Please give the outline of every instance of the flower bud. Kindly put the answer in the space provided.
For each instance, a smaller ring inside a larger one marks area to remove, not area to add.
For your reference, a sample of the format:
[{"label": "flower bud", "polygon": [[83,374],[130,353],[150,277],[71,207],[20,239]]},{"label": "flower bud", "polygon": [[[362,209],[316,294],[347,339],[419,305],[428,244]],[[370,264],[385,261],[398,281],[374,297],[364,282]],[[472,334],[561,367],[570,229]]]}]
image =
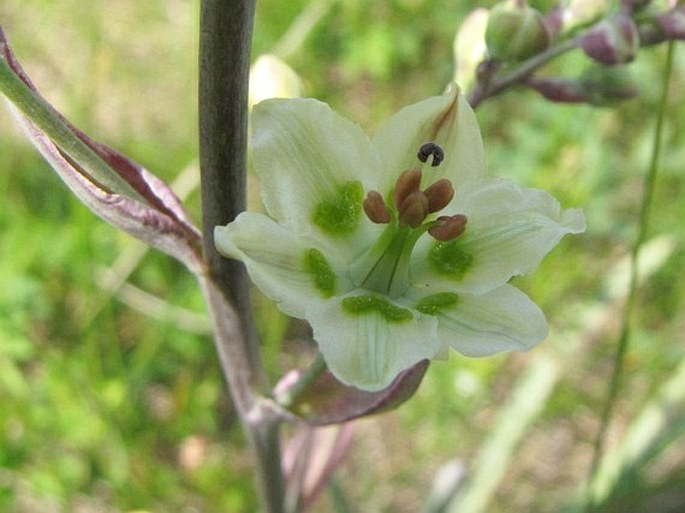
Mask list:
[{"label": "flower bud", "polygon": [[478,66],[487,56],[487,49],[485,43],[485,33],[488,20],[488,9],[480,8],[471,12],[464,21],[458,31],[455,37],[453,46],[456,64],[454,81],[462,87],[464,91],[469,91],[476,81],[476,70]]},{"label": "flower bud", "polygon": [[612,0],[567,0],[563,9],[563,16],[564,30],[569,31],[583,25],[591,23],[598,19],[612,7]]},{"label": "flower bud", "polygon": [[640,11],[648,7],[652,0],[622,0],[622,6],[624,10],[627,8],[629,12],[633,12]]},{"label": "flower bud", "polygon": [[685,40],[685,8],[682,4],[666,13],[657,17],[657,22],[668,39],[672,39]]},{"label": "flower bud", "polygon": [[524,83],[529,87],[533,89],[550,101],[561,103],[581,103],[590,101],[583,84],[580,80],[555,77],[531,77]]},{"label": "flower bud", "polygon": [[667,40],[685,40],[685,6],[679,6],[669,11],[655,16],[639,26],[640,42],[641,46],[646,46],[660,43]]},{"label": "flower bud", "polygon": [[494,59],[503,61],[524,60],[543,51],[549,46],[551,37],[543,17],[540,12],[527,5],[519,5],[513,0],[509,0],[498,4],[491,10],[485,34],[485,41],[489,52]]},{"label": "flower bud", "polygon": [[618,101],[629,99],[635,97],[638,93],[637,87],[634,82],[626,66],[617,66],[609,67],[595,65],[584,72],[580,80],[588,97],[587,102],[594,105],[599,106],[609,105]]},{"label": "flower bud", "polygon": [[635,57],[639,48],[639,35],[636,24],[628,14],[621,13],[605,20],[589,30],[581,39],[581,46],[586,55],[598,62],[608,65],[622,64],[632,61]]},{"label": "flower bud", "polygon": [[251,106],[256,104],[266,99],[275,98],[289,98],[301,96],[301,91],[302,87],[300,78],[294,70],[276,56],[265,54],[256,59],[250,70],[249,98],[249,102]]},{"label": "flower bud", "polygon": [[599,106],[608,105],[623,100],[629,99],[637,95],[637,89],[631,78],[623,66],[616,66],[610,67],[594,65],[579,78],[531,77],[524,83],[551,101],[563,103],[586,103]]}]

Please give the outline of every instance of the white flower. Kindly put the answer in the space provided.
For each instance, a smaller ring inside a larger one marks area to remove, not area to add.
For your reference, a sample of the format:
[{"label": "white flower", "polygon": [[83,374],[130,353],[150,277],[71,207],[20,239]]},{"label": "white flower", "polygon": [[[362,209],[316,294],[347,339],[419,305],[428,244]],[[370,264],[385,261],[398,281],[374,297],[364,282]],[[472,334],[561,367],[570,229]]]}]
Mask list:
[{"label": "white flower", "polygon": [[312,99],[267,100],[255,107],[252,120],[254,165],[262,186],[263,200],[269,216],[245,211],[227,226],[215,229],[215,242],[221,254],[243,261],[254,283],[288,315],[308,320],[329,370],[342,382],[365,390],[379,390],[389,385],[398,373],[424,359],[444,356],[450,347],[468,356],[486,356],[500,351],[529,349],[547,337],[547,324],[542,311],[522,292],[507,282],[514,276],[531,272],[564,235],[585,230],[584,215],[577,209],[562,210],[558,202],[545,192],[485,176],[482,143],[475,115],[456,86],[446,94],[423,101],[398,111],[371,139],[356,125],[332,112],[327,105]]}]

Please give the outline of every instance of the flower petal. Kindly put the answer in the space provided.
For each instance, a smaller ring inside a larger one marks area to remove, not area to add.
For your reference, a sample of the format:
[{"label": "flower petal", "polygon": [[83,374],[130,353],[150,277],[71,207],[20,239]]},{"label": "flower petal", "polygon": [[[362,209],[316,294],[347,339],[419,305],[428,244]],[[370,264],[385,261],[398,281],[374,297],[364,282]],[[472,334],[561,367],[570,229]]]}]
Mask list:
[{"label": "flower petal", "polygon": [[335,297],[328,300],[311,301],[307,309],[306,316],[312,326],[315,339],[330,370],[338,380],[345,384],[369,391],[376,391],[386,388],[400,372],[423,360],[432,358],[439,348],[439,341],[436,335],[437,318],[429,316],[414,315],[411,319],[399,322],[387,320],[384,316],[376,312],[350,314],[343,306],[343,297]]},{"label": "flower petal", "polygon": [[[252,116],[252,138],[254,167],[261,181],[263,201],[270,216],[295,233],[322,238],[322,233],[313,222],[314,209],[323,202],[340,198],[342,189],[352,184],[358,184],[359,194],[364,194],[375,181],[374,175],[379,172],[378,156],[373,153],[369,140],[360,127],[336,114],[324,103],[311,99],[275,99],[262,102],[254,108]],[[361,199],[355,213],[359,218],[359,225],[372,225],[362,216]],[[341,247],[349,251],[350,244],[342,242]],[[360,226],[356,226],[343,235],[355,232]]]},{"label": "flower petal", "polygon": [[460,353],[469,356],[487,356],[498,352],[511,350],[524,351],[531,348],[546,338],[548,331],[546,319],[539,307],[524,293],[512,285],[506,284],[501,287],[480,296],[460,294],[454,306],[442,310],[436,315],[438,320],[438,335],[442,343],[447,347],[451,347]]},{"label": "flower petal", "polygon": [[456,193],[450,207],[467,216],[466,232],[450,244],[466,261],[462,274],[450,274],[436,266],[434,255],[436,243],[427,237],[422,238],[416,248],[412,267],[414,281],[428,284],[445,280],[451,281],[454,288],[459,291],[480,294],[499,287],[514,276],[530,273],[537,267],[542,259],[567,233],[582,233],[585,229],[585,218],[579,209],[562,209],[558,201],[546,192],[541,190],[521,187],[507,180],[493,179],[464,184]]},{"label": "flower petal", "polygon": [[382,125],[372,141],[377,153],[382,156],[383,172],[377,188],[384,193],[392,188],[397,177],[404,170],[421,167],[416,154],[423,143],[434,142],[443,148],[445,156],[441,164],[430,171],[430,184],[441,178],[449,178],[456,187],[467,179],[479,179],[484,173],[484,153],[480,131],[475,114],[457,86],[452,84],[445,95],[430,98],[404,108]]},{"label": "flower petal", "polygon": [[265,295],[278,302],[279,308],[286,314],[300,318],[305,318],[305,305],[314,297],[322,297],[326,296],[316,285],[316,281],[311,269],[307,269],[306,255],[309,250],[314,249],[324,255],[331,269],[335,274],[335,290],[342,294],[353,287],[344,273],[336,272],[343,268],[341,262],[335,257],[336,253],[316,245],[315,241],[295,235],[266,216],[258,213],[242,212],[230,225],[215,227],[215,243],[219,252],[225,256],[237,259],[244,263],[251,278],[257,286]]}]

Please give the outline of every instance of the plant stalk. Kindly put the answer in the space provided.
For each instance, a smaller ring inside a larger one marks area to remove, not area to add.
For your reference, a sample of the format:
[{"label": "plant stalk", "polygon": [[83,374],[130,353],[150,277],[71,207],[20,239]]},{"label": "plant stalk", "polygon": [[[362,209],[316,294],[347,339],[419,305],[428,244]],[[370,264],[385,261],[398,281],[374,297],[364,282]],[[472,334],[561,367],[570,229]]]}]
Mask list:
[{"label": "plant stalk", "polygon": [[597,475],[601,460],[604,455],[604,450],[606,435],[623,380],[624,364],[629,347],[631,332],[631,322],[637,299],[639,253],[647,238],[655,186],[661,158],[664,120],[666,115],[670,80],[673,67],[674,53],[674,41],[669,41],[667,48],[666,62],[662,79],[663,88],[657,111],[656,123],[649,167],[644,179],[643,191],[641,200],[638,232],[632,250],[629,287],[627,299],[623,309],[621,330],[614,359],[614,366],[608,390],[607,398],[601,415],[600,428],[594,443],[593,454],[588,476],[588,495],[585,507],[585,513],[590,513],[596,510],[592,486]]},{"label": "plant stalk", "polygon": [[256,0],[201,0],[199,74],[199,115],[201,186],[203,223],[203,251],[209,275],[199,277],[214,326],[214,337],[223,373],[242,424],[253,461],[255,474],[264,513],[282,513],[284,492],[280,458],[279,434],[280,417],[264,396],[267,389],[267,382],[262,365],[249,294],[250,284],[242,263],[222,257],[214,246],[214,227],[232,221],[246,206],[247,129],[248,119],[248,86],[253,25]]},{"label": "plant stalk", "polygon": [[535,71],[553,59],[577,47],[578,43],[575,39],[569,39],[561,42],[549,48],[545,51],[525,61],[510,71],[499,76],[496,74],[485,82],[478,82],[471,92],[468,95],[468,100],[473,110],[481,103],[487,99],[496,95],[516,84],[520,83],[528,77]]}]

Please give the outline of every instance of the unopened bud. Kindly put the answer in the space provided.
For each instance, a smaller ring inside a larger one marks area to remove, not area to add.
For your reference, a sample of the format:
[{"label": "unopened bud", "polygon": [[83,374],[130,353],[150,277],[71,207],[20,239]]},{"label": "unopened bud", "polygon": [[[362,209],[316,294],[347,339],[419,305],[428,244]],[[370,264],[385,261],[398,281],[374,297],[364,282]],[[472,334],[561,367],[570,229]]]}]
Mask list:
[{"label": "unopened bud", "polygon": [[440,179],[424,190],[423,192],[428,200],[428,212],[433,213],[438,212],[447,206],[454,196],[454,189],[451,183],[448,179]]},{"label": "unopened bud", "polygon": [[591,23],[596,20],[609,10],[612,6],[612,0],[566,0],[563,17],[565,31],[569,31],[579,26]]},{"label": "unopened bud", "polygon": [[665,13],[657,15],[643,23],[639,25],[640,41],[641,45],[645,46],[657,44],[667,40],[685,40],[685,6],[681,5]]},{"label": "unopened bud", "polygon": [[545,50],[549,46],[551,37],[543,16],[538,10],[526,5],[520,5],[513,0],[509,0],[498,4],[491,10],[485,35],[486,45],[491,56],[496,60],[509,61],[518,61],[527,59]]},{"label": "unopened bud", "polygon": [[589,97],[582,83],[577,80],[557,77],[531,77],[526,80],[525,84],[533,89],[550,101],[564,103],[572,103],[589,102]]},{"label": "unopened bud", "polygon": [[557,5],[548,11],[545,16],[545,25],[547,28],[551,39],[553,39],[563,31],[564,25],[564,19],[565,11],[561,5]]},{"label": "unopened bud", "polygon": [[488,10],[483,8],[478,8],[470,13],[464,21],[456,34],[454,41],[454,53],[456,62],[455,75],[455,82],[459,84],[465,91],[469,91],[476,80],[476,70],[478,66],[486,57],[487,49],[485,43],[485,33],[488,21]]},{"label": "unopened bud", "polygon": [[250,105],[254,105],[266,99],[275,98],[289,98],[301,96],[302,87],[300,79],[296,72],[283,61],[277,57],[272,55],[267,54],[261,56],[255,61],[250,70],[249,99]]},{"label": "unopened bud", "polygon": [[367,216],[373,223],[380,224],[388,224],[391,220],[391,214],[380,193],[373,190],[368,192],[366,199],[363,202],[363,209]]},{"label": "unopened bud", "polygon": [[665,34],[668,39],[672,39],[685,40],[685,8],[682,4],[672,10],[662,15],[657,17],[657,22]]},{"label": "unopened bud", "polygon": [[581,39],[581,46],[586,55],[603,64],[612,65],[626,63],[632,61],[635,57],[639,48],[639,35],[636,24],[631,17],[623,12],[605,20],[589,30]]},{"label": "unopened bud", "polygon": [[614,66],[610,67],[595,65],[587,70],[581,78],[581,82],[588,97],[588,103],[599,106],[609,105],[619,101],[629,99],[634,97],[638,94],[638,90],[626,66]]},{"label": "unopened bud", "polygon": [[622,0],[621,4],[624,12],[627,8],[628,12],[638,12],[648,7],[652,0]]},{"label": "unopened bud", "polygon": [[443,216],[437,219],[435,223],[427,232],[438,241],[445,242],[452,240],[463,234],[466,228],[467,218],[464,214],[458,214],[451,216]]}]

